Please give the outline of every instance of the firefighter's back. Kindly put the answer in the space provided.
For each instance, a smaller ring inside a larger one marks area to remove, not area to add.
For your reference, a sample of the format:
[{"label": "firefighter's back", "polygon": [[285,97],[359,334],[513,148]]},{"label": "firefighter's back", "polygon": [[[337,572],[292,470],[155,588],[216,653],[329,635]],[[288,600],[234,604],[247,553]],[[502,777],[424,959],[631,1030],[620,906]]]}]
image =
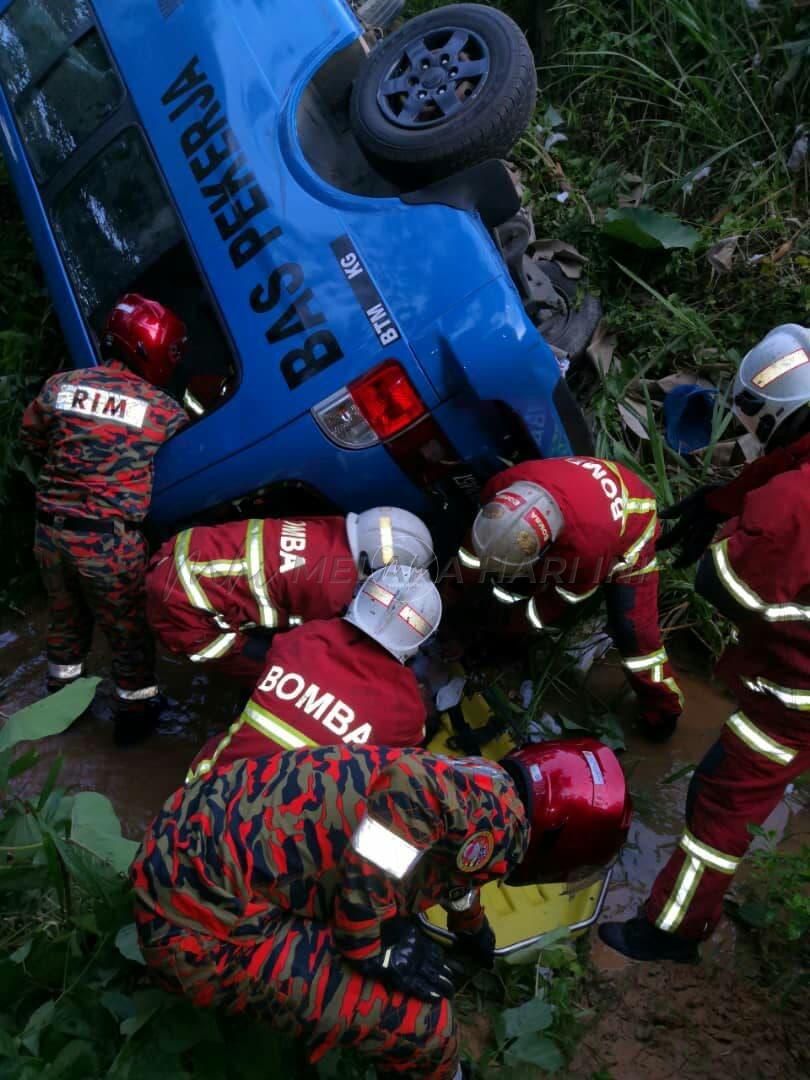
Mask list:
[{"label": "firefighter's back", "polygon": [[49,379],[35,406],[39,421],[48,431],[44,465],[38,484],[37,504],[41,510],[100,518],[120,517],[130,521],[141,521],[147,513],[152,486],[152,461],[161,444],[187,420],[184,413],[167,394],[116,361],[107,364],[58,374]]}]

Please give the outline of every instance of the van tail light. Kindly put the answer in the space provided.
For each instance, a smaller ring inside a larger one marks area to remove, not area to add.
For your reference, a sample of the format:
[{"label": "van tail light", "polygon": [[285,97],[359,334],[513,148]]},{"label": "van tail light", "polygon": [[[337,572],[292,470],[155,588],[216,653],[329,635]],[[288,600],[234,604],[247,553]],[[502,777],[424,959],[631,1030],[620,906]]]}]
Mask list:
[{"label": "van tail light", "polygon": [[362,449],[391,438],[409,427],[428,413],[427,408],[401,365],[396,360],[387,360],[315,406],[312,411],[315,420],[330,440],[345,448]]}]

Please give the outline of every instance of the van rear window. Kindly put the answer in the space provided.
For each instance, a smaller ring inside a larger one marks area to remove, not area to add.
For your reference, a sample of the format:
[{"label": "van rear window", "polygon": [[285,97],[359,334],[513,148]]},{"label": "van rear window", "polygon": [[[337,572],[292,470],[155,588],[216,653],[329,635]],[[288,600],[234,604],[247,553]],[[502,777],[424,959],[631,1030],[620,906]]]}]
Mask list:
[{"label": "van rear window", "polygon": [[90,161],[56,196],[51,206],[51,222],[81,309],[96,334],[100,333],[111,306],[124,292],[136,292],[157,299],[174,310],[188,324],[190,343],[185,382],[192,397],[190,407],[197,416],[221,403],[236,388],[238,375],[231,351],[179,223],[139,128],[127,127]]},{"label": "van rear window", "polygon": [[61,191],[52,208],[52,220],[82,311],[93,324],[99,311],[103,316],[109,306],[168,251],[182,240],[182,233],[174,212],[168,201],[140,133],[134,128],[127,128]]},{"label": "van rear window", "polygon": [[123,97],[123,87],[112,67],[100,37],[90,23],[91,11],[87,2],[70,3],[59,0],[16,0],[0,22],[0,74],[38,179],[43,182],[49,179],[61,165],[120,103]]}]

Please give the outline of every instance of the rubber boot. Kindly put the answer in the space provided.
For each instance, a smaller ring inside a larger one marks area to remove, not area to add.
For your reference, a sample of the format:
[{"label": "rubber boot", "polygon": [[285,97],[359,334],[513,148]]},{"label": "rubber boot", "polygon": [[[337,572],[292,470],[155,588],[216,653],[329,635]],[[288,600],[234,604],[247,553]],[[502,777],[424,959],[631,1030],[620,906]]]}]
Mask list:
[{"label": "rubber boot", "polygon": [[638,720],[638,727],[643,736],[651,743],[661,744],[669,740],[676,731],[679,719],[677,715],[665,715],[658,718],[652,723],[648,718],[642,715]]},{"label": "rubber boot", "polygon": [[600,924],[598,932],[600,939],[611,948],[625,956],[636,960],[648,962],[665,960],[680,963],[697,963],[701,959],[697,942],[660,929],[644,917],[636,917],[625,922],[609,922]]},{"label": "rubber boot", "polygon": [[129,702],[118,702],[114,718],[113,742],[117,747],[126,748],[144,741],[154,732],[159,723],[167,702],[164,694],[158,694],[143,701]]}]

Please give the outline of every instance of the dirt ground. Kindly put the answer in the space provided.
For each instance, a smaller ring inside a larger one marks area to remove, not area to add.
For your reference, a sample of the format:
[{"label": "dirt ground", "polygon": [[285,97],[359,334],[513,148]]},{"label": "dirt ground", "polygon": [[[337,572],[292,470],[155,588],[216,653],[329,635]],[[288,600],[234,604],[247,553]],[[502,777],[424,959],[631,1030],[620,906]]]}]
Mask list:
[{"label": "dirt ground", "polygon": [[581,1043],[567,1074],[579,1080],[608,1080],[666,1080],[699,1078],[800,1080],[810,1075],[806,1004],[799,1001],[780,1011],[773,996],[733,964],[727,948],[706,949],[702,965],[645,965],[601,955],[610,952],[595,938],[593,957],[597,967],[604,965],[592,998],[599,1016]]}]

